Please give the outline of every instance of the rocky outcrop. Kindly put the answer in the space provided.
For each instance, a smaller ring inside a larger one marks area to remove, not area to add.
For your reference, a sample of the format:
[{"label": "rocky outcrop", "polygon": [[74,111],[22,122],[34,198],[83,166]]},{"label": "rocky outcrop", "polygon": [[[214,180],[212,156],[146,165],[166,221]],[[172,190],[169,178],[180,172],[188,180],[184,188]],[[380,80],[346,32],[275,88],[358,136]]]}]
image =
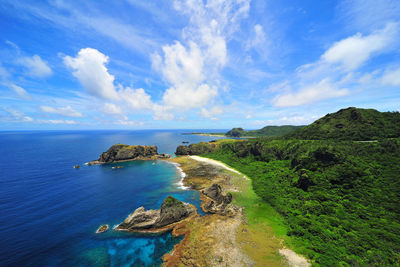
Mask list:
[{"label": "rocky outcrop", "polygon": [[191,144],[189,146],[183,145],[178,146],[175,153],[177,155],[198,155],[206,153],[210,153],[216,150],[217,148],[217,143],[215,142],[199,142],[201,143]]},{"label": "rocky outcrop", "polygon": [[105,224],[103,225],[102,225],[97,229],[96,234],[104,233],[105,232],[109,229],[109,225]]},{"label": "rocky outcrop", "polygon": [[172,228],[176,223],[181,221],[189,217],[193,216],[197,214],[195,206],[187,203],[184,203],[174,198],[175,197],[168,196],[163,202],[160,209],[156,210],[148,210],[146,211],[144,207],[140,207],[131,214],[119,225],[114,230],[141,232],[160,232],[168,230]]},{"label": "rocky outcrop", "polygon": [[134,146],[122,144],[116,144],[111,147],[105,152],[101,154],[98,160],[91,161],[87,165],[101,164],[117,162],[133,160],[144,160],[165,159],[171,156],[167,154],[158,154],[156,146],[148,146],[134,145]]},{"label": "rocky outcrop", "polygon": [[231,211],[230,209],[227,209],[227,205],[231,203],[232,201],[232,196],[230,193],[224,194],[222,192],[221,186],[217,184],[213,184],[213,185],[201,191],[201,193],[207,197],[203,197],[203,201],[202,208],[205,212],[216,213],[228,215]]}]

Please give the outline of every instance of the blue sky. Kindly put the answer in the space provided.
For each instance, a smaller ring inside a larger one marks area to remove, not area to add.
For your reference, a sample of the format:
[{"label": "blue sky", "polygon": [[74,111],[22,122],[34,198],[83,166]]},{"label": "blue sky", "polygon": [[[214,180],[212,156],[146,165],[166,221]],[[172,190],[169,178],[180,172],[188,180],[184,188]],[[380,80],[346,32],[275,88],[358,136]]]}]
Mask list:
[{"label": "blue sky", "polygon": [[60,129],[141,129],[194,128],[225,129],[240,126],[251,130],[268,125],[307,124],[328,113],[351,106],[389,111],[400,111],[400,2],[396,0],[311,1],[301,0],[257,0],[211,1],[189,0],[163,1],[0,1],[0,130]]}]

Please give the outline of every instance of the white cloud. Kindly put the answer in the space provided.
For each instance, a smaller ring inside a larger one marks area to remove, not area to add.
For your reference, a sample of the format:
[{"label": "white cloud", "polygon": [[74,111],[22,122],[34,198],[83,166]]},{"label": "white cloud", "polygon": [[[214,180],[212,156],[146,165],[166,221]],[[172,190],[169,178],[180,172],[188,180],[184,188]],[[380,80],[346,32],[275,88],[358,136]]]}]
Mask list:
[{"label": "white cloud", "polygon": [[118,106],[112,103],[105,103],[103,108],[103,112],[107,114],[114,115],[118,115],[123,113],[121,108]]},{"label": "white cloud", "polygon": [[382,77],[382,83],[383,85],[396,86],[400,86],[400,68],[396,69],[390,70],[385,71]]},{"label": "white cloud", "polygon": [[345,26],[351,29],[356,29],[371,30],[383,27],[387,22],[399,20],[400,8],[398,0],[342,0],[338,6],[337,12],[340,18],[345,22]]},{"label": "white cloud", "polygon": [[171,107],[170,107],[163,105],[155,104],[153,108],[154,112],[154,114],[153,118],[156,120],[170,120],[174,119],[174,115],[171,111]]},{"label": "white cloud", "polygon": [[3,110],[7,112],[9,115],[6,119],[7,121],[18,122],[33,122],[34,120],[34,119],[17,110],[11,109],[12,108],[3,107]]},{"label": "white cloud", "polygon": [[250,123],[253,125],[255,125],[259,127],[262,127],[270,125],[307,125],[311,123],[322,116],[318,115],[306,116],[308,115],[290,115],[288,116],[278,117],[274,119],[264,120],[255,120]]},{"label": "white cloud", "polygon": [[126,89],[120,89],[119,94],[123,100],[127,102],[131,108],[136,109],[151,109],[154,105],[151,100],[151,96],[146,93],[142,88],[137,89],[133,89],[129,87],[124,88]]},{"label": "white cloud", "polygon": [[265,45],[266,40],[266,36],[263,28],[260,24],[256,24],[254,27],[254,33],[252,38],[247,42],[246,46],[246,50],[248,50],[252,48],[257,47],[264,45]]},{"label": "white cloud", "polygon": [[223,110],[221,106],[214,106],[209,109],[203,108],[201,110],[201,115],[206,118],[210,118],[215,120],[217,115],[219,115],[223,113]]},{"label": "white cloud", "polygon": [[108,73],[107,65],[109,58],[97,50],[92,48],[85,48],[80,50],[75,58],[66,55],[63,59],[65,65],[73,70],[73,74],[79,81],[88,93],[108,100],[118,100],[119,98],[114,85],[114,76]]},{"label": "white cloud", "polygon": [[39,119],[41,120],[35,120],[35,122],[42,124],[63,124],[72,125],[77,124],[79,123],[73,120],[56,120],[52,119],[48,120],[43,120]]},{"label": "white cloud", "polygon": [[23,88],[14,84],[9,84],[9,86],[17,95],[23,99],[27,100],[31,100],[32,98],[27,91]]},{"label": "white cloud", "polygon": [[134,126],[141,126],[145,124],[141,121],[134,121],[127,119],[125,120],[119,120],[112,122],[117,125]]},{"label": "white cloud", "polygon": [[198,108],[208,104],[212,98],[214,98],[218,93],[217,87],[211,87],[207,84],[201,84],[197,87],[193,88],[180,87],[167,89],[163,96],[163,100],[166,105],[169,106],[185,109]]},{"label": "white cloud", "polygon": [[83,117],[83,115],[79,112],[75,110],[70,106],[61,107],[57,108],[48,106],[40,106],[41,111],[48,113],[56,114],[68,117]]},{"label": "white cloud", "polygon": [[359,33],[335,43],[321,56],[322,60],[331,64],[339,64],[347,71],[356,69],[363,65],[375,53],[382,52],[385,48],[389,47],[391,43],[398,33],[398,24],[394,23],[389,23],[382,30],[376,31],[366,36]]},{"label": "white cloud", "polygon": [[49,76],[53,74],[51,69],[46,62],[42,60],[40,56],[36,55],[35,55],[31,57],[25,57],[17,59],[17,63],[27,68],[27,74],[32,77],[44,78]]},{"label": "white cloud", "polygon": [[249,1],[208,1],[206,5],[201,0],[193,1],[187,0],[185,1],[175,1],[174,6],[177,10],[187,15],[190,19],[189,25],[182,30],[183,42],[176,42],[173,44],[163,46],[163,56],[156,53],[151,56],[153,68],[160,72],[165,80],[170,86],[165,92],[163,96],[163,103],[169,111],[176,109],[183,109],[200,108],[208,104],[214,98],[218,95],[218,78],[219,72],[226,64],[228,60],[226,42],[239,25],[240,20],[248,14],[249,6]]},{"label": "white cloud", "polygon": [[330,98],[334,98],[344,96],[350,93],[347,89],[339,89],[328,80],[324,79],[318,83],[307,86],[301,89],[295,93],[290,93],[277,95],[272,101],[272,105],[279,107],[289,107],[302,105]]}]

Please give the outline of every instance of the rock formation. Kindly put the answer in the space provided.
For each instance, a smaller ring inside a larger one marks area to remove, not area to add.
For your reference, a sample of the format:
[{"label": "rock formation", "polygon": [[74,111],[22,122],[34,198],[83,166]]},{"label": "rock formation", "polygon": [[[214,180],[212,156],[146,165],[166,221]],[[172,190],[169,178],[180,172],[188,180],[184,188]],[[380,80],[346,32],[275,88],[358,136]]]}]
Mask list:
[{"label": "rock formation", "polygon": [[214,142],[201,142],[199,143],[187,145],[179,145],[176,150],[175,154],[178,155],[198,155],[215,151],[218,145]]},{"label": "rock formation", "polygon": [[146,146],[136,145],[134,146],[122,144],[115,144],[105,152],[100,155],[99,159],[89,162],[88,165],[101,164],[117,162],[133,160],[143,160],[152,159],[150,160],[159,159],[165,159],[171,156],[167,154],[158,154],[156,146]]},{"label": "rock formation", "polygon": [[204,211],[214,213],[224,214],[229,215],[226,213],[230,213],[230,209],[226,209],[227,205],[232,202],[232,196],[230,193],[224,194],[222,192],[221,186],[217,184],[213,184],[213,185],[201,191],[201,192],[206,198],[203,197],[203,202],[202,207]]},{"label": "rock formation", "polygon": [[139,207],[131,214],[119,225],[114,229],[117,230],[139,232],[154,232],[165,231],[171,228],[174,224],[183,220],[189,217],[197,214],[195,206],[180,201],[169,195],[163,202],[160,209],[156,210],[148,210],[146,211],[144,207]]}]

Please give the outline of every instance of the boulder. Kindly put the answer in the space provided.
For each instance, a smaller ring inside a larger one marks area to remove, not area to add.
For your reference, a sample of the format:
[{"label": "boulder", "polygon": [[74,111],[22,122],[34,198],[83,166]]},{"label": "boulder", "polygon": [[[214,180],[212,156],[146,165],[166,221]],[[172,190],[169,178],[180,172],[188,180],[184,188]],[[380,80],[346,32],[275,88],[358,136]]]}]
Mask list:
[{"label": "boulder", "polygon": [[146,211],[144,207],[139,207],[131,214],[119,225],[115,228],[116,230],[135,231],[156,231],[164,228],[175,223],[185,219],[191,216],[196,214],[196,209],[193,205],[182,202],[178,200],[171,196],[168,196],[163,202],[160,209],[154,210],[148,210]]},{"label": "boulder", "polygon": [[224,194],[222,192],[221,186],[217,184],[213,184],[213,185],[203,190],[202,189],[202,194],[208,197],[205,199],[202,206],[203,210],[207,212],[224,214],[226,210],[227,205],[231,203],[232,201],[232,196],[230,193]]}]

